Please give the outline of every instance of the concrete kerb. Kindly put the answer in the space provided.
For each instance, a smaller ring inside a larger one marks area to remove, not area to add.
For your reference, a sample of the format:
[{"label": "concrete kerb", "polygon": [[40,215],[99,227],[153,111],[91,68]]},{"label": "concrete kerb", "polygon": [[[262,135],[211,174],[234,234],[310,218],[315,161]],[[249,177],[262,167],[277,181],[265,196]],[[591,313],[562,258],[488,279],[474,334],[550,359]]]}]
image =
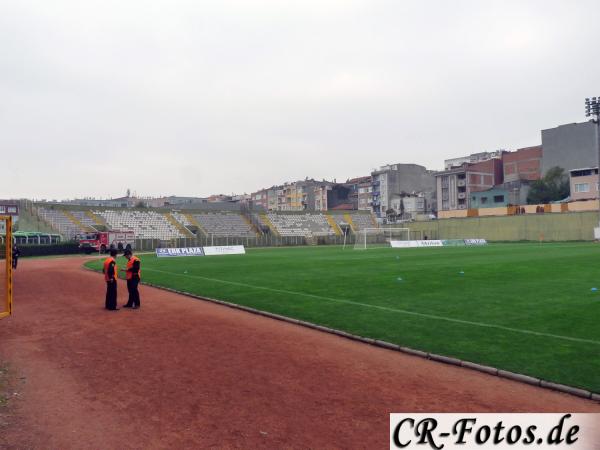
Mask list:
[{"label": "concrete kerb", "polygon": [[[537,378],[525,375],[503,370],[498,370],[498,376],[516,381],[520,381],[520,382],[536,386],[541,386],[541,380]],[[592,393],[588,393],[588,397],[589,399]]]},{"label": "concrete kerb", "polygon": [[[600,402],[600,393],[594,393],[583,389],[542,380],[538,378],[458,359],[426,352],[371,338],[367,338],[324,326],[260,310],[250,307],[208,297],[198,295],[145,282],[141,284],[182,295],[198,300],[206,301],[235,309],[305,327],[324,332],[389,350],[396,351],[430,360],[473,370],[527,384],[595,401]],[[93,269],[83,266],[88,271],[99,272]]]},{"label": "concrete kerb", "polygon": [[429,359],[436,361],[441,362],[452,365],[458,366],[462,366],[462,361],[458,359],[430,353],[429,355]]},{"label": "concrete kerb", "polygon": [[478,364],[466,361],[462,361],[461,364],[464,367],[486,373],[496,376],[498,375],[498,369],[488,366]]},{"label": "concrete kerb", "polygon": [[587,391],[582,389],[560,384],[544,381],[546,380],[541,380],[540,386],[555,390],[577,396],[586,398],[586,394],[590,394],[591,399],[594,394]]}]

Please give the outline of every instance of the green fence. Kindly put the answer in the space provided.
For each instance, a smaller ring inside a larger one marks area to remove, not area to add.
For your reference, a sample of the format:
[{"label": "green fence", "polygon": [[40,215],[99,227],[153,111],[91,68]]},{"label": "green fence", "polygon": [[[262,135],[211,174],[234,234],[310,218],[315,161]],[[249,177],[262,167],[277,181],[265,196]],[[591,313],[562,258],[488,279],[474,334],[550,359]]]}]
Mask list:
[{"label": "green fence", "polygon": [[[69,242],[45,245],[18,245],[21,257],[38,256],[65,255],[81,253],[77,243]],[[4,254],[4,245],[0,245],[0,254]]]}]

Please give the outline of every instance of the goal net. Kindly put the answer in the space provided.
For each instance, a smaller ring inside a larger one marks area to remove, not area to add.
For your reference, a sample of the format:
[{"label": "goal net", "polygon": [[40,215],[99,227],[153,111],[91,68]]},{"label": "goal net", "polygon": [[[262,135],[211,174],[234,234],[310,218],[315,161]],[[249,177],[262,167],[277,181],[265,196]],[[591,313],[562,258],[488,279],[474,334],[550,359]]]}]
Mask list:
[{"label": "goal net", "polygon": [[356,239],[354,249],[357,250],[381,247],[390,247],[390,241],[397,241],[410,240],[410,228],[393,228],[366,228],[356,231]]},{"label": "goal net", "polygon": [[12,218],[9,216],[0,216],[0,318],[10,315],[12,310]]}]

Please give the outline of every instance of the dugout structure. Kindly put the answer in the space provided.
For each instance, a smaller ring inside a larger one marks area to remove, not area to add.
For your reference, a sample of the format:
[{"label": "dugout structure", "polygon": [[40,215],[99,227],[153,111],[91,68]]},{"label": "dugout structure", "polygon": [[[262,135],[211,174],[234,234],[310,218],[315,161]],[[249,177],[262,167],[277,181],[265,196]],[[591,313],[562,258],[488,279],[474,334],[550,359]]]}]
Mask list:
[{"label": "dugout structure", "polygon": [[399,241],[410,240],[410,228],[402,228],[390,227],[388,228],[365,228],[357,231],[354,249],[357,250],[364,250],[370,248],[391,247],[390,241]]},{"label": "dugout structure", "polygon": [[9,316],[12,311],[12,216],[0,216],[0,235],[2,238],[0,261],[0,319]]}]

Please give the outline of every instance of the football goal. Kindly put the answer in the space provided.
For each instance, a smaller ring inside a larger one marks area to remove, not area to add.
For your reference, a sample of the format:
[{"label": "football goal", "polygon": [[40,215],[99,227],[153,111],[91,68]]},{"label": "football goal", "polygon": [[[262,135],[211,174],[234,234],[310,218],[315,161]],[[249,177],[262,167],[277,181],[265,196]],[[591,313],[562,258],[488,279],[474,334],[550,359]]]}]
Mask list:
[{"label": "football goal", "polygon": [[0,216],[0,301],[0,318],[10,315],[12,310],[12,218],[9,216]]},{"label": "football goal", "polygon": [[410,236],[411,232],[409,228],[391,228],[365,228],[357,231],[354,249],[358,250],[381,247],[390,247],[390,241],[397,241],[410,240]]}]

